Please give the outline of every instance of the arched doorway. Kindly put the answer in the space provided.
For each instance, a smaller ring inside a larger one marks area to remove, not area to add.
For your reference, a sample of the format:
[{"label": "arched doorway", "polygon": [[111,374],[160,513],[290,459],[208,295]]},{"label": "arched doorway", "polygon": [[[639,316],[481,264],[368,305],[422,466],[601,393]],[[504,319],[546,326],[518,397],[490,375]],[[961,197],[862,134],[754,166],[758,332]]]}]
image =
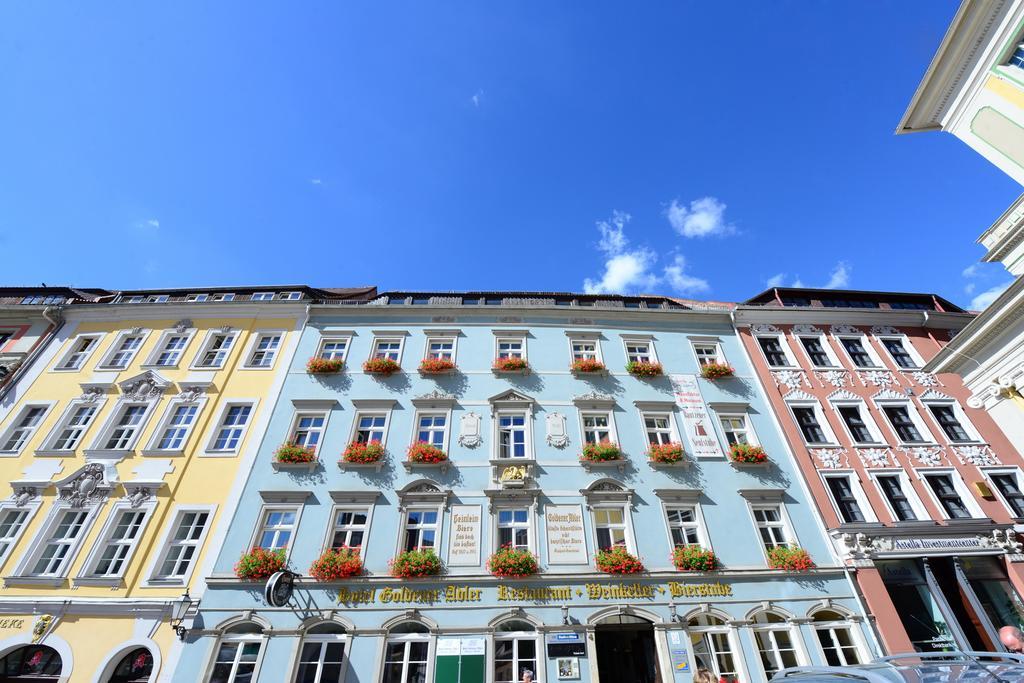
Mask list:
[{"label": "arched doorway", "polygon": [[26,645],[11,651],[0,660],[0,683],[53,683],[59,679],[62,669],[62,660],[57,651],[47,646],[41,645]]},{"label": "arched doorway", "polygon": [[662,683],[658,661],[653,623],[637,616],[621,614],[610,616],[600,621],[595,628],[595,639],[599,676],[602,681],[629,681],[633,683]]},{"label": "arched doorway", "polygon": [[127,652],[118,662],[105,683],[149,683],[153,670],[154,659],[148,648],[140,647]]}]

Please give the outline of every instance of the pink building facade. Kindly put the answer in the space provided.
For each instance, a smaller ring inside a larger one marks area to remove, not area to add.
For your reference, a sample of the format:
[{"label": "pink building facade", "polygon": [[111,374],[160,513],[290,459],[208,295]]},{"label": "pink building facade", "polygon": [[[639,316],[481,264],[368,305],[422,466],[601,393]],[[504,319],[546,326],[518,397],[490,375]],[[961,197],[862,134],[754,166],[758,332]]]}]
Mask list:
[{"label": "pink building facade", "polygon": [[1021,454],[984,411],[968,407],[969,392],[956,374],[931,374],[920,370],[972,316],[937,296],[825,290],[772,289],[736,308],[737,328],[813,496],[837,552],[855,578],[884,647],[889,653],[944,650],[1001,650],[996,633],[1001,626],[1024,623],[1024,554],[1015,532],[1024,528],[1024,479]]}]

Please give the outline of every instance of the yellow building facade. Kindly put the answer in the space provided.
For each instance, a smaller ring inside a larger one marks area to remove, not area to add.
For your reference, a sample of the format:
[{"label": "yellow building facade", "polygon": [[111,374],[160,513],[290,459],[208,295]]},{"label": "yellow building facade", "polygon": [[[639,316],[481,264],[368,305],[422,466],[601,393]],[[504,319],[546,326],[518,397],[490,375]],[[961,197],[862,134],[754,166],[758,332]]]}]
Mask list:
[{"label": "yellow building facade", "polygon": [[257,450],[306,317],[304,300],[270,300],[126,303],[68,306],[63,326],[0,415],[0,478],[8,488],[0,505],[0,674],[29,675],[30,679],[95,683],[169,680],[180,645],[173,625],[188,625],[202,594],[206,563],[213,560]]}]

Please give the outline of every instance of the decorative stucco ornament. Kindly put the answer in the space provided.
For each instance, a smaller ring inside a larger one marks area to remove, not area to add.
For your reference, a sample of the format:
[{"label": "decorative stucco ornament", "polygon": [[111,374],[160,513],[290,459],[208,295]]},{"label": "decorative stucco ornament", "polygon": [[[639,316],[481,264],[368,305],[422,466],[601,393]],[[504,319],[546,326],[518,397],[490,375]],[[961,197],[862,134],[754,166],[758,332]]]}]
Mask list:
[{"label": "decorative stucco ornament", "polygon": [[932,447],[920,446],[922,447],[902,447],[899,449],[923,465],[928,466],[937,466],[942,464],[943,448],[938,446]]},{"label": "decorative stucco ornament", "polygon": [[842,466],[842,456],[846,453],[846,449],[838,449],[821,448],[817,449],[811,449],[811,453],[820,461],[823,467],[831,469],[837,469]]},{"label": "decorative stucco ornament", "polygon": [[977,466],[985,466],[1001,464],[998,458],[988,445],[968,445],[966,446],[953,446],[952,449],[958,460],[963,464],[969,464]]},{"label": "decorative stucco ornament", "polygon": [[815,375],[823,384],[827,383],[835,387],[842,387],[847,385],[849,372],[847,370],[815,370]]},{"label": "decorative stucco ornament", "polygon": [[857,372],[863,386],[867,386],[869,384],[878,387],[887,387],[897,383],[892,372],[885,370],[866,370]]},{"label": "decorative stucco ornament", "polygon": [[472,412],[468,412],[461,416],[460,421],[460,433],[458,439],[459,444],[468,448],[476,448],[482,443],[481,428],[481,419],[478,413]]},{"label": "decorative stucco ornament", "polygon": [[68,502],[71,507],[83,507],[91,503],[103,500],[110,493],[110,486],[105,480],[105,470],[102,464],[93,462],[85,465],[78,474],[59,489],[59,499]]},{"label": "decorative stucco ornament", "polygon": [[804,373],[799,370],[781,370],[777,371],[773,371],[772,374],[777,386],[784,386],[791,390],[799,389],[805,382]]},{"label": "decorative stucco ornament", "polygon": [[556,448],[565,448],[568,444],[568,439],[566,425],[566,419],[564,415],[558,412],[548,413],[545,419],[546,427],[546,440],[549,445]]},{"label": "decorative stucco ornament", "polygon": [[932,373],[920,371],[916,371],[911,373],[910,373],[915,382],[922,386],[931,387],[940,385],[937,379]]},{"label": "decorative stucco ornament", "polygon": [[888,448],[868,448],[866,449],[856,449],[857,453],[866,466],[871,467],[886,467],[890,465],[890,452]]}]

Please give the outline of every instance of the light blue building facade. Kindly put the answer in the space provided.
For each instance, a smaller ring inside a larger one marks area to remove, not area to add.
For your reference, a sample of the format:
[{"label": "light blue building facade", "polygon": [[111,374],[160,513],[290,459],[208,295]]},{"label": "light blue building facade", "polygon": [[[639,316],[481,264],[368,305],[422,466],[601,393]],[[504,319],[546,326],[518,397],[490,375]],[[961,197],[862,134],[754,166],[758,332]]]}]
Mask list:
[{"label": "light blue building facade", "polygon": [[[875,655],[874,637],[844,568],[838,565],[725,308],[696,310],[665,298],[483,293],[437,296],[395,293],[366,305],[314,305],[248,482],[182,651],[173,680],[182,682],[511,683],[530,670],[543,683],[565,680],[643,683],[689,681],[700,666],[726,681],[765,681],[778,667],[824,663],[827,648],[854,664]],[[257,545],[286,549],[289,567],[300,575],[290,604],[277,609],[264,602],[261,583],[238,580],[232,568],[242,553]],[[309,567],[331,544],[360,546],[365,570],[359,577],[324,584],[309,577]],[[527,548],[539,558],[539,572],[527,579],[496,578],[487,571],[487,558],[505,542]],[[388,561],[411,546],[432,546],[445,564],[441,576],[412,579],[392,578]],[[593,560],[597,547],[622,544],[646,566],[643,573],[618,576],[599,572]],[[768,569],[767,548],[781,542],[806,548],[817,567],[805,572]],[[721,568],[708,572],[680,571],[673,566],[672,548],[693,543],[714,551]],[[349,442],[381,438],[387,453],[380,465],[338,465]],[[314,468],[279,466],[274,461],[278,445],[293,441],[317,447]],[[583,463],[579,457],[586,439],[618,442],[625,457],[608,463]],[[730,441],[760,444],[771,458],[768,465],[737,465],[726,457]],[[646,454],[651,442],[682,442],[686,455],[682,465],[653,465]],[[445,464],[407,464],[407,447],[420,439],[437,444],[449,457]],[[402,370],[386,377],[363,372],[362,362],[381,355],[397,360]],[[309,375],[305,361],[315,357],[344,359],[345,369],[337,374]],[[427,357],[451,358],[458,369],[438,375],[420,374],[418,364]],[[715,381],[700,378],[701,362],[729,363],[736,376]],[[625,372],[630,359],[661,364],[663,375],[643,379]],[[525,358],[529,369],[502,373],[493,369],[496,357]],[[573,359],[595,359],[608,370],[589,374],[571,372]]]}]

